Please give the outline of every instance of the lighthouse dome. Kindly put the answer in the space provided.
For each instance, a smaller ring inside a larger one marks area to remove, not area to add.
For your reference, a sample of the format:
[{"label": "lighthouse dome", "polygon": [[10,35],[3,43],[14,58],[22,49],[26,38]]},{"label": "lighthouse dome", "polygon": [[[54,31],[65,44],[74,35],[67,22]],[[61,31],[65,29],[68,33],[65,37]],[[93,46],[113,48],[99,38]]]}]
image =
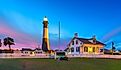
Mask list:
[{"label": "lighthouse dome", "polygon": [[44,21],[48,21],[47,17],[45,16],[43,20]]}]

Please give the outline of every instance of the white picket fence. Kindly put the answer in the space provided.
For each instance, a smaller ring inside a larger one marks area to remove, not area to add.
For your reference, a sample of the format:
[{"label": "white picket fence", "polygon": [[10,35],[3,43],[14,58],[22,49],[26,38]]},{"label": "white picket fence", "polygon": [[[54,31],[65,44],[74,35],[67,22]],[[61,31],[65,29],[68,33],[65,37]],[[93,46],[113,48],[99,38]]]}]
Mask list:
[{"label": "white picket fence", "polygon": [[12,54],[8,53],[10,54],[6,53],[8,54],[3,53],[5,54],[0,54],[0,58],[49,58],[49,55],[45,54],[38,54],[34,55],[24,54]]},{"label": "white picket fence", "polygon": [[70,58],[75,58],[79,57],[84,58],[106,58],[117,59],[121,59],[121,55],[113,55],[101,54],[82,54],[78,55],[66,55]]},{"label": "white picket fence", "polygon": [[[12,54],[8,53],[10,54],[6,53],[8,54],[5,53],[4,54],[0,54],[0,58],[50,58],[50,55],[48,54],[38,54],[34,55],[22,54]],[[80,54],[76,55],[67,55],[67,57],[72,58],[106,58],[117,59],[121,59],[121,55],[111,55],[97,54]]]}]

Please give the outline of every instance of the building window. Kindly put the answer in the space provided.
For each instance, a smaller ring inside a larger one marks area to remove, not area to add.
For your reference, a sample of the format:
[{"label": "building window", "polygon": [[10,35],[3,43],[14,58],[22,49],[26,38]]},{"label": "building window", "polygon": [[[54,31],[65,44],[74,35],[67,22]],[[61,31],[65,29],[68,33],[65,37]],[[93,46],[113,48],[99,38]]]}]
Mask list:
[{"label": "building window", "polygon": [[70,42],[69,45],[67,46],[70,46]]},{"label": "building window", "polygon": [[25,52],[25,54],[28,54],[28,52]]},{"label": "building window", "polygon": [[76,44],[78,44],[78,40],[76,40]]},{"label": "building window", "polygon": [[80,51],[80,47],[76,47],[76,52],[79,52]]},{"label": "building window", "polygon": [[71,49],[69,49],[68,52],[71,52]]},{"label": "building window", "polygon": [[84,52],[88,52],[88,47],[84,47]]},{"label": "building window", "polygon": [[95,47],[93,47],[93,52],[95,52]]},{"label": "building window", "polygon": [[72,41],[72,45],[74,45],[74,41]]},{"label": "building window", "polygon": [[96,50],[96,52],[99,52],[99,47],[97,47]]},{"label": "building window", "polygon": [[72,46],[71,51],[72,52],[74,52],[74,48]]}]

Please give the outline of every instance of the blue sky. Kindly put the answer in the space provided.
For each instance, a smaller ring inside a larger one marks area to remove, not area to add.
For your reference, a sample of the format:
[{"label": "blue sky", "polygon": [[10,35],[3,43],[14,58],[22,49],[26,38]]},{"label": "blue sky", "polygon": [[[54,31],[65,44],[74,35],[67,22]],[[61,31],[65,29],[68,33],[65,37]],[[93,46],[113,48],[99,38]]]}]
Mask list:
[{"label": "blue sky", "polygon": [[[52,47],[53,48],[57,48],[58,34],[58,26],[59,20],[61,23],[61,44],[62,48],[65,48],[67,44],[73,36],[76,31],[79,35],[79,37],[89,38],[93,36],[94,35],[96,35],[97,39],[105,43],[113,41],[117,43],[121,42],[121,0],[0,0],[0,27],[1,31],[0,33],[0,37],[3,38],[7,36],[11,36],[11,37],[15,38],[16,42],[20,44],[26,44],[27,42],[27,45],[21,45],[24,46],[35,46],[39,44],[41,44],[42,32],[42,25],[43,17],[46,15],[49,21],[49,25],[50,43]],[[28,43],[30,43],[31,41],[32,45]]]}]

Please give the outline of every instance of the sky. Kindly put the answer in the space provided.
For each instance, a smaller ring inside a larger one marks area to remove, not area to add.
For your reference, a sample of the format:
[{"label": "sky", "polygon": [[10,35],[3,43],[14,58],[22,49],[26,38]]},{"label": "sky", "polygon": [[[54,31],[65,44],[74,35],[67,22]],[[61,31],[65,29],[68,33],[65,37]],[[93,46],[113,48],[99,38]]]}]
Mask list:
[{"label": "sky", "polygon": [[[9,36],[15,39],[15,44],[17,44],[11,47],[14,48],[18,48],[27,47],[34,48],[38,47],[39,44],[41,48],[42,38],[43,28],[43,24],[42,24],[44,16],[47,16],[49,24],[49,35],[51,48],[54,49],[58,48],[58,25],[60,20],[61,26],[61,42],[60,44],[62,49],[66,48],[66,46],[69,42],[74,36],[74,33],[78,33],[79,37],[87,38],[91,38],[94,35],[96,35],[97,40],[107,44],[113,41],[117,44],[120,44],[121,42],[121,0],[0,0],[0,39],[4,39],[5,37]],[[120,48],[121,46],[117,47]]]}]

